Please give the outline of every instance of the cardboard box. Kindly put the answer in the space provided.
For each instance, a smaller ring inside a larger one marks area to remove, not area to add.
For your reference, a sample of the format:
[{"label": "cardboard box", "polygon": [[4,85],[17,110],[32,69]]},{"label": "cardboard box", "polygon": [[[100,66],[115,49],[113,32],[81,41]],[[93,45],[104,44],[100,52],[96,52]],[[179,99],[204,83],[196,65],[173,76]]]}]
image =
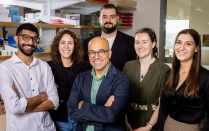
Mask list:
[{"label": "cardboard box", "polygon": [[66,14],[75,14],[75,13],[63,10],[55,10],[55,13]]},{"label": "cardboard box", "polygon": [[7,14],[0,14],[0,21],[5,22],[11,22],[11,16]]},{"label": "cardboard box", "polygon": [[7,14],[8,16],[9,12],[9,8],[4,7],[0,7],[0,14]]},{"label": "cardboard box", "polygon": [[77,14],[66,14],[66,18],[69,19],[77,21],[79,21],[79,24],[82,25],[87,25],[91,26],[91,15],[87,15]]}]

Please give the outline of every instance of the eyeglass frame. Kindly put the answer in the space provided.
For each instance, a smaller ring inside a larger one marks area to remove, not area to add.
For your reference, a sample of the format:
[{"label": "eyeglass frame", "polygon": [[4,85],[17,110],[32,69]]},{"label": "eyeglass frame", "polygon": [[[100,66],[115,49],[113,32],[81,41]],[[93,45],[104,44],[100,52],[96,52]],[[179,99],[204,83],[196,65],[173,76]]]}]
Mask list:
[{"label": "eyeglass frame", "polygon": [[[92,58],[96,56],[96,52],[101,58],[102,57],[106,54],[105,53],[109,51],[110,50],[104,50],[102,49],[98,51],[98,52],[92,51],[94,52],[94,56],[92,57],[90,56],[90,52],[87,52],[88,56]],[[104,53],[104,55],[100,56],[102,55],[99,55],[99,51],[101,51],[101,50],[105,52]]]},{"label": "eyeglass frame", "polygon": [[[27,42],[27,41],[31,41],[30,40],[32,38],[32,42],[34,43],[34,39],[35,38],[37,38],[37,42],[36,40],[35,43],[37,43],[38,44],[40,40],[41,36],[40,38],[33,36],[35,37],[32,37],[30,35],[24,34],[18,34],[18,36],[22,36],[22,38],[23,40]],[[28,39],[28,40],[24,40],[23,37],[24,35],[25,37],[25,35],[29,37],[31,38]]]}]

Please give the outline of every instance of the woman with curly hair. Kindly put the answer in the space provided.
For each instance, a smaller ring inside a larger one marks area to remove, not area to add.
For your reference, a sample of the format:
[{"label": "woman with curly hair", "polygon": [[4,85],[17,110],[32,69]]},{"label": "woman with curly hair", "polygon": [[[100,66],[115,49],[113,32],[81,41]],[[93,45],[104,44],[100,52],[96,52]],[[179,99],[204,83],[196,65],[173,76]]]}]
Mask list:
[{"label": "woman with curly hair", "polygon": [[84,55],[84,51],[80,41],[73,32],[67,29],[61,29],[55,37],[51,46],[51,55],[52,61],[49,61],[48,63],[52,70],[57,88],[60,102],[59,106],[57,110],[50,110],[49,112],[52,118],[55,123],[57,130],[58,131],[74,131],[76,127],[76,122],[72,121],[68,116],[67,105],[67,101],[68,101],[72,86],[76,77],[79,73],[84,72],[91,68],[92,68],[89,62],[83,60]]}]

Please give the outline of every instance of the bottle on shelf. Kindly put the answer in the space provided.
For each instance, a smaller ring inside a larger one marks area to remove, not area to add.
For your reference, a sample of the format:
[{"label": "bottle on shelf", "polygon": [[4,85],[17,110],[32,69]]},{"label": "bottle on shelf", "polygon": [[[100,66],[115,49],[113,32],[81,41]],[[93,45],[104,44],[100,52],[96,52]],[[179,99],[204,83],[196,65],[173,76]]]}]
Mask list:
[{"label": "bottle on shelf", "polygon": [[2,52],[4,48],[4,42],[1,38],[0,41],[0,55],[2,55]]}]

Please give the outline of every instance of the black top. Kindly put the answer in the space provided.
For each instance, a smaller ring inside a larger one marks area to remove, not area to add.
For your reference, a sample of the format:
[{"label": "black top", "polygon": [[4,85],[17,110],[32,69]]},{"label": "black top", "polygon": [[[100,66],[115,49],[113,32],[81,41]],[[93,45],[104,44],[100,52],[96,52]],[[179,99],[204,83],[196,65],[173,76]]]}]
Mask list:
[{"label": "black top", "polygon": [[58,121],[67,122],[68,120],[67,105],[67,101],[68,101],[72,86],[76,77],[79,73],[84,72],[92,68],[88,61],[84,61],[81,63],[75,65],[73,64],[72,66],[65,68],[62,63],[55,65],[51,62],[53,61],[50,61],[46,63],[48,63],[52,70],[52,72],[54,76],[55,82],[59,87],[58,89],[57,87],[60,102],[57,110],[49,110],[49,112],[51,116],[54,121]]},{"label": "black top", "polygon": [[[117,31],[117,33],[111,49],[112,51],[112,55],[110,60],[111,62],[114,66],[115,67],[121,71],[123,70],[123,67],[127,61],[135,60],[136,59],[136,55],[134,47],[134,37],[130,36],[119,31]],[[84,58],[85,60],[89,60],[87,53],[88,51],[88,45],[89,41],[95,37],[101,36],[101,34],[98,34],[98,35],[91,37],[85,39],[83,43],[85,54]]]},{"label": "black top", "polygon": [[[164,123],[169,113],[170,117],[178,121],[189,124],[195,124],[200,123],[201,119],[205,117],[205,112],[206,110],[208,115],[209,113],[209,71],[202,67],[201,68],[201,76],[200,80],[199,89],[200,95],[199,93],[200,98],[194,97],[192,100],[190,97],[186,97],[185,98],[184,93],[186,86],[186,82],[185,80],[176,92],[175,89],[178,84],[179,80],[179,73],[176,74],[174,82],[170,90],[167,91],[167,95],[165,95],[162,91],[160,103],[160,107],[157,125],[156,126],[157,131],[163,131],[164,129]],[[209,118],[204,125],[203,131],[209,131]],[[166,82],[170,73],[170,71],[166,73],[164,83]]]}]

